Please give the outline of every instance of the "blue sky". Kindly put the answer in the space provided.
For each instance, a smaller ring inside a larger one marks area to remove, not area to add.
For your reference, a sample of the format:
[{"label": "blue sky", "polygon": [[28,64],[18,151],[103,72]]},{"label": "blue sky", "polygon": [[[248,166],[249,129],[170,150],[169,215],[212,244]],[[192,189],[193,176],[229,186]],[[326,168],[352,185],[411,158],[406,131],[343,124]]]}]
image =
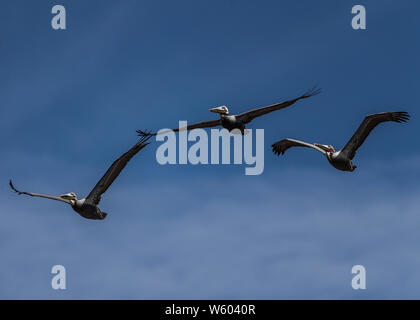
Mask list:
[{"label": "blue sky", "polygon": [[[0,5],[0,128],[1,138],[0,205],[0,299],[80,299],[99,298],[132,299],[205,298],[326,299],[420,298],[420,230],[419,198],[420,148],[417,142],[418,132],[419,35],[418,16],[420,5],[414,1],[211,1],[2,1]],[[110,215],[102,222],[85,220],[60,203],[14,195],[7,185],[11,176],[19,188],[29,191],[56,194],[73,191],[80,196],[86,195],[115,159],[136,142],[135,129],[157,129],[176,126],[179,120],[200,121],[216,118],[207,109],[224,104],[234,113],[298,96],[316,83],[323,89],[322,94],[289,108],[252,121],[250,128],[265,129],[265,170],[261,176],[244,176],[244,165],[187,165],[161,166],[155,161],[156,141],[135,157],[104,196],[100,207]],[[359,150],[354,162],[359,167],[352,173],[336,171],[317,152],[295,149],[280,159],[271,153],[270,144],[287,137],[334,145],[338,149],[344,146],[366,114],[378,112],[407,110],[413,118],[405,125],[388,123],[378,127]],[[362,263],[367,269],[367,291],[354,291],[351,287],[351,266]],[[51,266],[62,263],[67,269],[67,291],[51,290]],[[356,4],[366,5],[368,30],[356,31],[351,28],[351,7]],[[67,31],[56,31],[51,28],[51,7],[59,3],[67,8]]]}]

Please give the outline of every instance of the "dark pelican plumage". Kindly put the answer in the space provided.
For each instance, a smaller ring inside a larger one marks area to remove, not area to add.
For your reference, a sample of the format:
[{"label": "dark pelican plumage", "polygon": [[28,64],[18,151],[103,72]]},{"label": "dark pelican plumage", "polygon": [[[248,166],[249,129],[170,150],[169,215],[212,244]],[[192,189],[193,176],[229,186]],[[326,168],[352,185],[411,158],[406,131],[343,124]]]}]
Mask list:
[{"label": "dark pelican plumage", "polygon": [[[175,128],[171,130],[175,132],[182,130],[191,130],[199,128],[207,128],[221,126],[230,131],[238,128],[242,134],[245,134],[245,128],[247,124],[257,117],[291,106],[299,100],[311,97],[320,93],[320,89],[314,87],[303,95],[291,100],[255,109],[236,115],[230,115],[227,106],[222,106],[210,109],[211,112],[219,113],[220,117],[219,119],[215,120],[206,121],[190,125],[183,128]],[[156,133],[150,134],[138,129],[137,132],[140,136],[152,135],[156,135]]]},{"label": "dark pelican plumage", "polygon": [[109,168],[105,174],[91,191],[87,197],[79,200],[74,192],[72,192],[58,196],[53,196],[35,193],[23,192],[16,189],[10,179],[9,183],[10,187],[17,193],[20,195],[26,195],[34,197],[40,197],[64,202],[68,204],[81,216],[87,219],[98,220],[104,220],[107,214],[99,209],[98,205],[101,199],[101,195],[104,194],[133,156],[135,155],[147,145],[149,144],[147,141],[149,137],[144,137],[138,142],[132,148],[116,160]]},{"label": "dark pelican plumage", "polygon": [[386,112],[366,116],[364,120],[351,138],[342,150],[335,151],[332,145],[314,144],[292,139],[285,139],[277,142],[272,145],[273,152],[278,155],[284,154],[286,150],[292,147],[306,147],[315,149],[325,155],[332,166],[339,170],[353,172],[357,167],[352,162],[357,150],[363,143],[372,130],[380,123],[390,121],[400,123],[408,121],[410,117],[407,112]]}]

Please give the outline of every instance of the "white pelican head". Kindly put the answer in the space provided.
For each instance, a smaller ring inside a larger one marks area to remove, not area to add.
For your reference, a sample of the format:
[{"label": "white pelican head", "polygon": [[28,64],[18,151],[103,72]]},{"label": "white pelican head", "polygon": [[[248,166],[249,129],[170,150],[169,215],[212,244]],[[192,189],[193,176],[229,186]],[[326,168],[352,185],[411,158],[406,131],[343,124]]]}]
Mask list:
[{"label": "white pelican head", "polygon": [[68,193],[60,195],[60,198],[68,200],[77,200],[77,197],[75,193],[73,192],[69,192],[71,193]]},{"label": "white pelican head", "polygon": [[223,105],[224,106],[220,106],[215,108],[209,109],[210,112],[213,112],[221,114],[228,115],[229,113],[229,111],[227,107]]},{"label": "white pelican head", "polygon": [[328,145],[318,144],[317,143],[314,145],[322,149],[327,152],[331,152],[334,153],[335,151],[334,147],[332,145]]}]

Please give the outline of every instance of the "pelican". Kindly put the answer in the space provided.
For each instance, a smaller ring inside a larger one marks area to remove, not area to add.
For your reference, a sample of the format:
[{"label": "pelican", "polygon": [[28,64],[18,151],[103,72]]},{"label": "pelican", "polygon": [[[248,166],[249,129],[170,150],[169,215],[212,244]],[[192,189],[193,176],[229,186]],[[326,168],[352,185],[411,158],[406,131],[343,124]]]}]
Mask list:
[{"label": "pelican", "polygon": [[137,154],[141,150],[148,144],[148,137],[144,137],[138,142],[132,148],[116,160],[109,168],[105,174],[91,191],[88,196],[79,200],[74,192],[63,194],[59,196],[53,196],[35,193],[32,193],[20,191],[15,188],[11,180],[8,182],[13,191],[20,195],[26,195],[34,197],[40,197],[64,202],[70,205],[74,211],[78,213],[81,216],[87,219],[98,220],[104,220],[107,214],[99,209],[98,205],[101,199],[101,195],[106,192],[109,187],[118,176],[133,156]]},{"label": "pelican", "polygon": [[327,145],[315,143],[314,144],[292,139],[284,139],[273,144],[272,147],[273,152],[278,155],[284,154],[286,150],[292,147],[305,147],[312,148],[324,154],[332,166],[339,170],[353,172],[357,167],[352,162],[357,150],[363,143],[372,130],[380,123],[390,121],[399,123],[403,123],[409,120],[410,116],[407,112],[386,112],[382,113],[367,115],[357,130],[342,150],[336,151],[332,145]]},{"label": "pelican", "polygon": [[[206,121],[190,125],[186,127],[171,129],[175,132],[182,130],[190,130],[198,128],[206,128],[220,126],[230,131],[238,128],[242,134],[246,134],[245,126],[255,118],[277,110],[283,109],[292,105],[299,100],[311,97],[320,93],[320,89],[314,87],[304,94],[294,99],[260,108],[255,109],[236,115],[231,115],[228,108],[225,105],[209,109],[210,112],[218,113],[221,117],[219,119],[215,120]],[[157,133],[147,133],[141,130],[137,130],[138,136],[155,135]]]}]

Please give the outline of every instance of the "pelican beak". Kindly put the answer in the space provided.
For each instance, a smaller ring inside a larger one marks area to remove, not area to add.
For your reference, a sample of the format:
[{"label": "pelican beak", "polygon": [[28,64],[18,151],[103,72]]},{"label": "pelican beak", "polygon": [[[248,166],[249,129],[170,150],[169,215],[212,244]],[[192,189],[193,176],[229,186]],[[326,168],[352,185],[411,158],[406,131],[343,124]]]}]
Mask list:
[{"label": "pelican beak", "polygon": [[226,106],[222,106],[218,107],[209,109],[210,112],[213,112],[221,114],[228,114],[229,112]]},{"label": "pelican beak", "polygon": [[314,145],[322,149],[327,152],[335,152],[334,148],[330,145],[326,145],[315,143]]},{"label": "pelican beak", "polygon": [[69,193],[61,195],[60,194],[60,198],[68,200],[74,200],[76,199],[76,195],[73,193]]}]

